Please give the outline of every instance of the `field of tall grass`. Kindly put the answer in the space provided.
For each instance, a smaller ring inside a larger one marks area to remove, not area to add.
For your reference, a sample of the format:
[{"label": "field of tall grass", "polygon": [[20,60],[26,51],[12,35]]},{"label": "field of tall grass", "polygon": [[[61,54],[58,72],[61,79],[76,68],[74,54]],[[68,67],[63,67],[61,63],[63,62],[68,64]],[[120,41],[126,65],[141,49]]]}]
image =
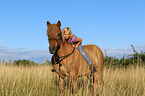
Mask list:
[{"label": "field of tall grass", "polygon": [[[57,85],[55,73],[51,72],[52,67],[46,65],[42,66],[26,67],[19,66],[21,67],[11,66],[2,66],[4,65],[0,66],[0,95],[3,96],[59,96],[60,94]],[[145,68],[143,65],[142,67],[136,66],[138,67],[131,66],[125,69],[125,70],[121,68],[114,68],[110,66],[108,69],[108,67],[104,67],[103,72],[104,86],[99,88],[98,87],[98,91],[97,96],[145,96]],[[82,77],[79,79],[78,86],[78,92],[75,94],[78,96],[93,96],[93,93],[92,88],[89,83],[86,77]],[[70,81],[67,77],[65,80],[65,89],[63,93],[62,92],[63,96],[71,96],[71,84],[69,84]]]}]

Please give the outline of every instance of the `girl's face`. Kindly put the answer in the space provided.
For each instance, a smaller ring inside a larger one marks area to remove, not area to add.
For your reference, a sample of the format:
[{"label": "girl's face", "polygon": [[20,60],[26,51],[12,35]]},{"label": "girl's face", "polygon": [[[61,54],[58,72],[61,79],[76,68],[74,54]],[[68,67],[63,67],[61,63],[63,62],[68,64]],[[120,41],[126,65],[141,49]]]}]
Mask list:
[{"label": "girl's face", "polygon": [[65,32],[64,35],[65,39],[69,39],[70,35],[69,32]]}]

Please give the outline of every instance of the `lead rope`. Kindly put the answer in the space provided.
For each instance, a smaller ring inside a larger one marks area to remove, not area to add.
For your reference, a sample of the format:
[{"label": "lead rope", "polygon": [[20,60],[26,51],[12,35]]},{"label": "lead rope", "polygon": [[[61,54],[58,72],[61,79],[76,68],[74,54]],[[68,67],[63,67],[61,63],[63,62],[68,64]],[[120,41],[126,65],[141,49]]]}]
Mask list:
[{"label": "lead rope", "polygon": [[[73,50],[70,54],[63,56],[59,57],[59,60],[60,62],[69,56],[74,53],[75,49],[75,46]],[[63,59],[60,59],[61,58]]]}]

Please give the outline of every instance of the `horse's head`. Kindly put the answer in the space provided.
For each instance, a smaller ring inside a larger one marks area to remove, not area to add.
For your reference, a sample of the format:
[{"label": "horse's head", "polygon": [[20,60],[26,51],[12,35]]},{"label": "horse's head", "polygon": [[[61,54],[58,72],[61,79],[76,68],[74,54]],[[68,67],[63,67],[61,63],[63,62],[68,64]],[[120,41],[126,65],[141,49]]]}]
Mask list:
[{"label": "horse's head", "polygon": [[47,30],[47,34],[49,42],[49,52],[52,54],[56,53],[58,49],[59,49],[61,44],[64,42],[63,33],[62,31],[61,33],[60,25],[61,27],[61,22],[59,21],[58,20],[57,24],[52,24],[48,21],[47,20],[47,25],[48,29]]}]

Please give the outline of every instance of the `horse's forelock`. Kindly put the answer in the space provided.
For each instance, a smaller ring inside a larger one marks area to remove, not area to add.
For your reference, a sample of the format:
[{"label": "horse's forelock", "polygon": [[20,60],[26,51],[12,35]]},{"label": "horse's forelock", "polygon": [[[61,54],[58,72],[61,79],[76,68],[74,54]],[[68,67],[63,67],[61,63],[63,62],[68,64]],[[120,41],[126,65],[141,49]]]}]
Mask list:
[{"label": "horse's forelock", "polygon": [[54,31],[58,29],[58,26],[55,24],[51,24],[51,26],[50,24],[47,30],[47,33],[51,34],[55,34],[53,33],[57,31]]}]

